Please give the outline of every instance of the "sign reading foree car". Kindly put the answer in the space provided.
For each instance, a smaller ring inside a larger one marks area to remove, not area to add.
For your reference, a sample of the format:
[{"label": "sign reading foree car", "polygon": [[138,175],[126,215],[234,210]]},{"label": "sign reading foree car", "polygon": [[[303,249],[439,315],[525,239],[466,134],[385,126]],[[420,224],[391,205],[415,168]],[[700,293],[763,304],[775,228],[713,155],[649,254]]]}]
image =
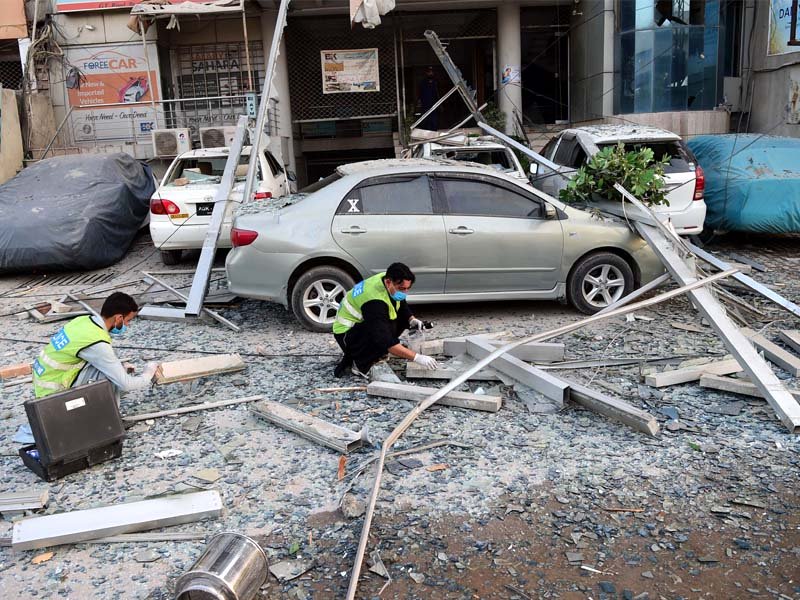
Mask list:
[{"label": "sign reading foree car", "polygon": [[[791,22],[792,0],[770,0],[769,23],[769,28],[768,55],[775,55],[793,52],[800,52],[800,47],[796,46],[790,46],[789,42],[791,38]],[[800,39],[800,31],[795,31],[795,37]],[[798,22],[797,29],[800,30],[800,16]]]},{"label": "sign reading foree car", "polygon": [[[109,9],[114,9],[129,8],[141,3],[142,0],[55,0],[55,4],[56,12],[70,12]],[[208,0],[166,0],[171,4],[177,4],[188,1],[188,2],[201,3]]]},{"label": "sign reading foree car", "polygon": [[157,55],[155,45],[148,48],[151,70],[148,77],[147,62],[142,44],[127,44],[105,45],[79,47],[74,45],[66,49],[67,62],[77,68],[66,72],[65,81],[68,101],[73,110],[73,136],[76,141],[135,139],[150,140],[150,130],[155,129],[156,115],[150,101],[160,99],[158,87]]},{"label": "sign reading foree car", "polygon": [[366,92],[380,92],[378,48],[369,49],[341,50],[321,50],[322,78],[323,94]]}]

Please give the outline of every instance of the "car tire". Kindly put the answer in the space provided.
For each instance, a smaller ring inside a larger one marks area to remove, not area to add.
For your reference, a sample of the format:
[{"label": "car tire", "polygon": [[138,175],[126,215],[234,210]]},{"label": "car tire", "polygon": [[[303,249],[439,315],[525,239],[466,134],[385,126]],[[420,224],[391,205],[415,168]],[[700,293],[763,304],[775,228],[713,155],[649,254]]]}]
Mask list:
[{"label": "car tire", "polygon": [[161,250],[160,253],[162,263],[165,265],[171,266],[179,264],[182,254],[182,250]]},{"label": "car tire", "polygon": [[586,256],[579,260],[573,268],[567,284],[568,301],[580,311],[586,314],[593,314],[612,304],[633,291],[634,285],[634,276],[630,265],[618,255],[606,252]]},{"label": "car tire", "polygon": [[291,291],[291,307],[294,314],[303,327],[314,332],[330,332],[340,303],[344,296],[355,284],[352,277],[342,269],[331,266],[319,266],[309,270],[299,277]]}]

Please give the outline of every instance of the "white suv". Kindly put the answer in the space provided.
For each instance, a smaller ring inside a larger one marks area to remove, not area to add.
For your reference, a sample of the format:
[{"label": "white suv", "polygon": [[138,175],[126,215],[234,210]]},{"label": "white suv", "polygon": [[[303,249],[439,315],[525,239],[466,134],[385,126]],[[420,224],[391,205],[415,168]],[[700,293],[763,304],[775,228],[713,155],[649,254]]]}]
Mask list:
[{"label": "white suv", "polygon": [[[229,152],[229,147],[199,149],[186,152],[175,158],[150,201],[150,230],[152,241],[161,254],[162,262],[167,265],[178,264],[183,249],[201,249],[214,205],[214,198],[220,183]],[[290,193],[290,183],[285,171],[276,158],[267,150],[260,156],[255,195],[255,199],[276,198]],[[236,170],[234,185],[231,195],[232,202],[225,217],[218,243],[218,247],[230,247],[230,231],[233,209],[241,199],[249,161],[250,147],[245,145]]]},{"label": "white suv", "polygon": [[682,235],[696,235],[702,232],[706,211],[704,199],[705,177],[702,169],[691,151],[679,136],[666,130],[636,125],[600,125],[565,129],[548,143],[541,152],[544,157],[559,165],[559,172],[566,176],[555,175],[546,171],[532,176],[533,186],[557,198],[561,188],[565,187],[569,177],[591,157],[601,149],[621,143],[628,149],[647,147],[653,150],[656,160],[668,155],[671,161],[665,168],[664,180],[669,206],[657,206],[655,211],[669,216],[677,232]]}]

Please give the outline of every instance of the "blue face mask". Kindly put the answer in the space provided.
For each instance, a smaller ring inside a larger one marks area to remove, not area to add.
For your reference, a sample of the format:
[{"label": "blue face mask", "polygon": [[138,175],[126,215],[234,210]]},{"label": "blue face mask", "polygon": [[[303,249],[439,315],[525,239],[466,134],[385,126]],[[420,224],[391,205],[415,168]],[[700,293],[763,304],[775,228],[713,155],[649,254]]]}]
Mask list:
[{"label": "blue face mask", "polygon": [[404,292],[400,291],[396,291],[395,293],[391,295],[392,299],[396,300],[397,301],[401,301],[406,300],[407,296],[408,295]]},{"label": "blue face mask", "polygon": [[109,331],[110,334],[114,336],[119,336],[123,334],[127,330],[127,326],[126,326],[123,321],[122,327],[118,328],[116,326],[111,328]]}]

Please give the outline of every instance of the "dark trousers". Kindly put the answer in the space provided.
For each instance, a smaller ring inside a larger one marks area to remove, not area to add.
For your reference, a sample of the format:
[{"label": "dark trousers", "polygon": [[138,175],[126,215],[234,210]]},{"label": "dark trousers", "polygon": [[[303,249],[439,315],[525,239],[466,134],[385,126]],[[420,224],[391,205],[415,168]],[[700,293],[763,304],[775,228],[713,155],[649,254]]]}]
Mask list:
[{"label": "dark trousers", "polygon": [[[340,364],[344,367],[349,367],[353,362],[361,372],[366,374],[375,363],[387,356],[388,348],[376,342],[374,336],[368,327],[363,322],[357,324],[348,331],[341,334],[334,334],[335,339],[344,354]],[[398,319],[393,322],[395,330],[395,337],[401,335],[406,328]]]}]

